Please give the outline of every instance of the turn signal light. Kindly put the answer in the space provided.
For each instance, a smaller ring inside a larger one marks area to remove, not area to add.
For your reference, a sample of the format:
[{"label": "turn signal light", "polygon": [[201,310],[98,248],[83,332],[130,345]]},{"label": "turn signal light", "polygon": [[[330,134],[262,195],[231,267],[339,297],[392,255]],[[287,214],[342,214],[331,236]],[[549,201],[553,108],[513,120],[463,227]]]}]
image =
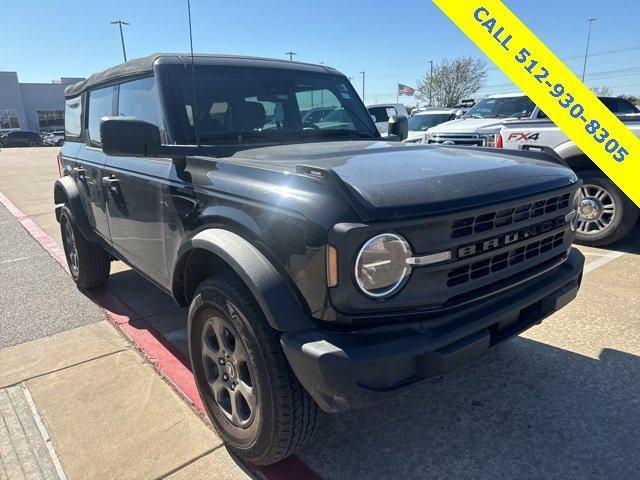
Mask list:
[{"label": "turn signal light", "polygon": [[328,287],[333,287],[337,286],[338,282],[338,260],[337,251],[335,247],[328,245],[326,257],[327,261],[327,279]]}]

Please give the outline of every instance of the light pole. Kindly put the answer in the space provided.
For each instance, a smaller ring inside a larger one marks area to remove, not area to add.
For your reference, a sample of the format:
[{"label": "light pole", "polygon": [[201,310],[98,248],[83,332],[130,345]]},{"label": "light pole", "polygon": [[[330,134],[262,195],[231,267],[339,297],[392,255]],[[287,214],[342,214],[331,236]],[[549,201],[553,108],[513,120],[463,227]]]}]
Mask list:
[{"label": "light pole", "polygon": [[122,48],[124,60],[126,63],[127,59],[124,40],[122,26],[125,25],[130,25],[129,23],[121,20],[115,20],[117,21],[112,21],[109,23],[113,24],[117,24],[119,26],[119,30],[121,39]]},{"label": "light pole", "polygon": [[284,53],[287,55],[289,55],[289,60],[291,61],[293,60],[293,56],[296,55],[297,55],[297,53],[292,51],[291,51]]},{"label": "light pole", "polygon": [[362,101],[365,102],[365,72],[363,71],[361,71],[362,79]]},{"label": "light pole", "polygon": [[430,65],[429,87],[429,106],[432,107],[432,84],[433,66],[433,62],[434,61],[430,60],[428,62]]},{"label": "light pole", "polygon": [[594,17],[590,17],[586,19],[589,24],[588,30],[588,34],[583,67],[582,78],[582,82],[584,82],[585,76],[587,59],[589,47],[590,38],[592,23],[597,19]]}]

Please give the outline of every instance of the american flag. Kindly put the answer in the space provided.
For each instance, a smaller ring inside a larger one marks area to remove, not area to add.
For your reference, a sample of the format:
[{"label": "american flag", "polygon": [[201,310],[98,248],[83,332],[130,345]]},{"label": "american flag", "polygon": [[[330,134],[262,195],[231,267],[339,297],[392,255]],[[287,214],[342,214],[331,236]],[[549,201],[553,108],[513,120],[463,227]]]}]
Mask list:
[{"label": "american flag", "polygon": [[415,90],[415,89],[406,85],[402,84],[398,84],[398,96],[406,95],[407,96],[414,96]]}]

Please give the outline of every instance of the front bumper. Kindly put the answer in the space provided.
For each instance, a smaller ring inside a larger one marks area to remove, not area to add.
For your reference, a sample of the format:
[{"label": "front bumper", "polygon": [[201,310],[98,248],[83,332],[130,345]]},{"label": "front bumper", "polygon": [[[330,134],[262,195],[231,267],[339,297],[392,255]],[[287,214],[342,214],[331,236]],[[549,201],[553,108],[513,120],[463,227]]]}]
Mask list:
[{"label": "front bumper", "polygon": [[581,283],[584,258],[578,250],[572,248],[565,262],[553,270],[513,289],[509,292],[439,318],[362,331],[338,332],[317,329],[287,332],[282,335],[281,343],[286,356],[298,379],[324,411],[333,413],[358,408],[397,394],[422,381],[437,378],[536,324],[574,299]]}]

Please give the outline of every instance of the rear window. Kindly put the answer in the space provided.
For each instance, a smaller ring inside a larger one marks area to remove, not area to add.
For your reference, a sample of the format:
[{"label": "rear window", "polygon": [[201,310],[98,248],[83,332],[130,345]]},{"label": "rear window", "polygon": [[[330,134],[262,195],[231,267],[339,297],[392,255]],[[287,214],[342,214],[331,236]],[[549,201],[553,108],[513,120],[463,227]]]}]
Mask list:
[{"label": "rear window", "polygon": [[81,97],[75,97],[77,98],[67,99],[65,103],[65,127],[64,134],[69,137],[80,137],[82,129],[81,126],[82,108]]},{"label": "rear window", "polygon": [[397,113],[394,107],[372,107],[368,109],[369,113],[375,117],[377,123],[382,122],[388,122],[390,116],[398,114]]}]

